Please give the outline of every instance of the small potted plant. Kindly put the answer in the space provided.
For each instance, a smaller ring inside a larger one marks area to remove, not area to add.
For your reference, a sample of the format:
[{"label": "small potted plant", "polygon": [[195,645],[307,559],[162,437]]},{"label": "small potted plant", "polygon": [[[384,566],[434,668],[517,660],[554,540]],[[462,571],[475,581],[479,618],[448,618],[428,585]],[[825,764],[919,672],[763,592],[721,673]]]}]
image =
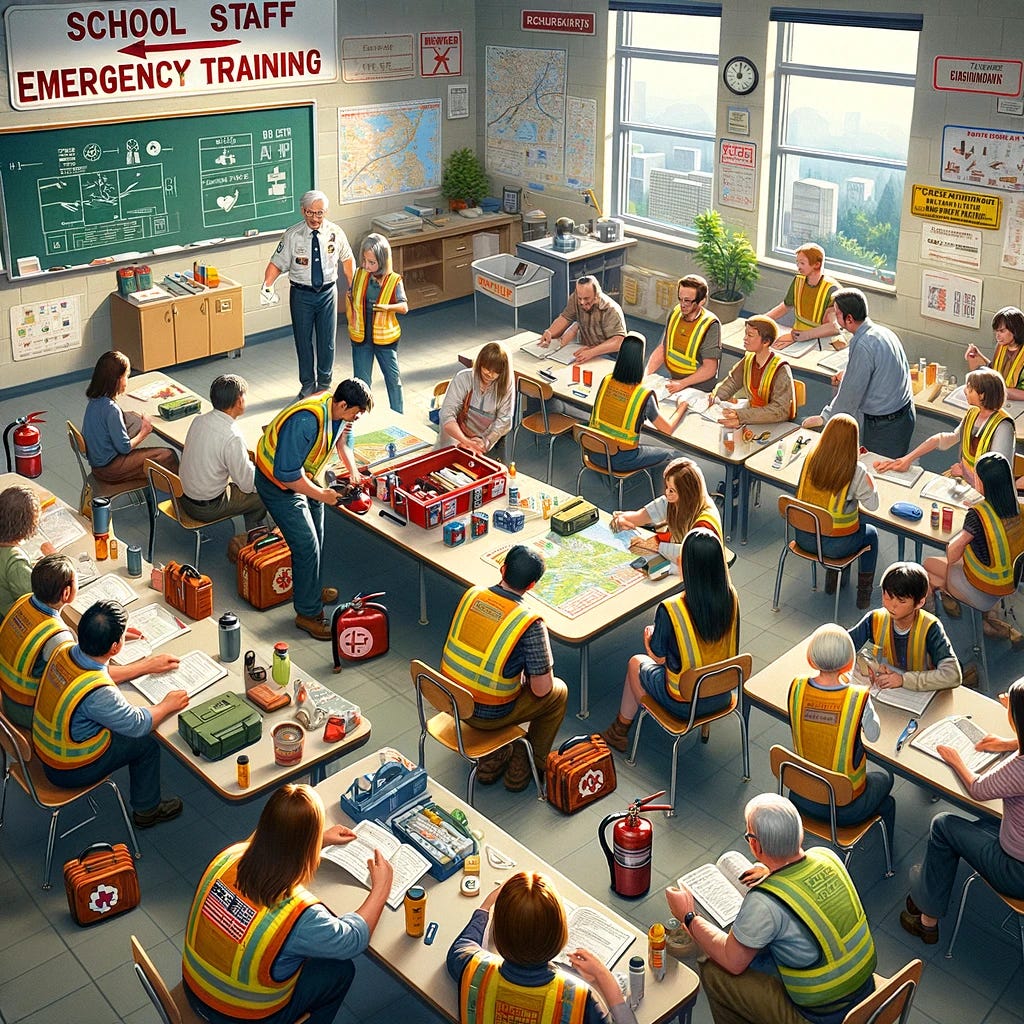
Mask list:
[{"label": "small potted plant", "polygon": [[694,222],[698,243],[694,258],[704,271],[709,281],[709,306],[724,324],[736,320],[744,298],[755,286],[759,278],[759,268],[756,254],[745,234],[726,227],[719,212],[710,208],[696,217]]},{"label": "small potted plant", "polygon": [[476,206],[489,190],[488,178],[480,161],[475,152],[469,146],[453,151],[444,162],[441,190],[441,195],[448,199],[452,210]]}]

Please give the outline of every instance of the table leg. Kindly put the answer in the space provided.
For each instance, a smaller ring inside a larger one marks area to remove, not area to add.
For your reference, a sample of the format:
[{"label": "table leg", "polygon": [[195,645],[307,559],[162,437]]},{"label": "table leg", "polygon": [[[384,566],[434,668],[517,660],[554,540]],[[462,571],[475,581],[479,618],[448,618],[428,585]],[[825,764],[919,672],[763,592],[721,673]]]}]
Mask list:
[{"label": "table leg", "polygon": [[419,580],[420,610],[419,625],[429,625],[429,620],[427,614],[426,589],[425,568],[424,562],[419,562]]},{"label": "table leg", "polygon": [[919,565],[922,561],[923,549],[923,542],[919,539],[915,539],[915,560]]},{"label": "table leg", "polygon": [[737,485],[736,467],[732,462],[725,463],[726,471],[725,475],[726,493],[725,499],[726,503],[726,523],[727,539],[731,539],[737,532],[737,508],[733,501],[733,490]]},{"label": "table leg", "polygon": [[579,720],[586,720],[589,716],[589,681],[588,677],[589,661],[589,645],[585,642],[580,648],[580,708],[576,715]]},{"label": "table leg", "polygon": [[746,545],[748,540],[748,527],[751,481],[751,476],[744,466],[740,470],[740,498],[740,545]]},{"label": "table leg", "polygon": [[321,763],[311,767],[309,776],[310,780],[310,785],[315,787],[326,779],[326,763]]},{"label": "table leg", "polygon": [[[905,549],[905,535],[901,532],[897,534],[898,554],[898,561],[904,561]],[[921,561],[919,557],[917,561]]]}]

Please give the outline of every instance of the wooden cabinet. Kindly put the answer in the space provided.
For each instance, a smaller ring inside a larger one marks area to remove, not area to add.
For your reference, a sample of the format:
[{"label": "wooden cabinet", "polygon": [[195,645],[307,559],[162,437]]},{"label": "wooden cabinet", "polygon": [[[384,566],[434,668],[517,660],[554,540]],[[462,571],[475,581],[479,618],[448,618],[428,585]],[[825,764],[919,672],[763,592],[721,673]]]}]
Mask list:
[{"label": "wooden cabinet", "polygon": [[[511,253],[520,235],[518,216],[499,215],[468,219],[452,213],[448,224],[411,235],[390,240],[395,271],[402,275],[410,309],[420,308],[436,303],[470,295],[473,291],[473,282],[474,236],[492,234],[497,236],[497,252]],[[494,254],[489,250],[485,255]]]},{"label": "wooden cabinet", "polygon": [[113,346],[128,355],[134,370],[142,371],[160,368],[240,349],[244,346],[242,287],[236,283],[222,279],[221,284],[200,294],[183,296],[137,305],[113,292],[109,300]]}]

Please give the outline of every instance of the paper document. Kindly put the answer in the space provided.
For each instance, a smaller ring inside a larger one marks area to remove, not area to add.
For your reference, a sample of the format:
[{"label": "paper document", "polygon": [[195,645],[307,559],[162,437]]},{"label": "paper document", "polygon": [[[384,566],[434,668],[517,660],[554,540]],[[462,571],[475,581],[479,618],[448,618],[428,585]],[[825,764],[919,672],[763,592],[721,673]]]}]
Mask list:
[{"label": "paper document", "polygon": [[86,534],[86,529],[81,520],[72,510],[62,507],[52,507],[41,515],[36,533],[23,541],[20,545],[29,561],[33,563],[42,556],[41,545],[45,542],[52,544],[58,551]]},{"label": "paper document", "polygon": [[969,403],[966,396],[966,385],[961,385],[952,391],[942,399],[943,403],[957,408],[965,410],[969,408]]},{"label": "paper document", "polygon": [[783,347],[779,348],[779,352],[783,353],[784,358],[798,358],[810,352],[820,350],[820,339],[815,338],[799,341],[795,341],[790,344]]},{"label": "paper document", "polygon": [[864,468],[876,479],[882,479],[907,488],[914,486],[925,470],[917,464],[912,464],[907,470],[902,472],[892,469],[883,472],[875,469],[872,464],[878,457],[870,453],[859,460]]},{"label": "paper document", "polygon": [[880,670],[888,670],[892,666],[884,659],[881,646],[869,640],[857,651],[853,671],[851,675],[852,681],[859,685],[868,687],[873,701],[910,712],[916,717],[921,717],[937,691],[918,691],[908,690],[903,687],[884,689],[873,684],[872,675]]},{"label": "paper document", "polygon": [[144,675],[132,681],[132,685],[154,705],[158,703],[171,691],[184,689],[191,698],[227,675],[227,669],[204,652],[198,651],[191,651],[182,656],[178,668],[166,673]]},{"label": "paper document", "polygon": [[553,339],[548,347],[541,346],[539,337],[534,341],[520,346],[520,350],[541,359],[547,359],[554,362],[567,365],[573,362],[577,351],[585,346],[571,344],[561,347],[560,339]]},{"label": "paper document", "polygon": [[833,352],[818,362],[819,367],[830,370],[835,374],[846,369],[849,358],[849,347]]},{"label": "paper document", "polygon": [[117,664],[126,665],[150,656],[157,647],[190,631],[190,627],[163,604],[158,603],[145,606],[134,611],[128,616],[128,626],[137,630],[142,634],[142,638],[127,641],[119,654],[112,659]]},{"label": "paper document", "polygon": [[128,396],[144,402],[158,399],[162,401],[184,396],[189,394],[186,388],[167,378],[163,378],[128,392]]},{"label": "paper document", "polygon": [[623,953],[634,942],[634,934],[617,924],[602,911],[588,906],[579,906],[563,899],[568,927],[568,937],[566,945],[556,958],[556,962],[569,965],[569,954],[580,948],[586,949],[602,960],[609,969],[619,960]]},{"label": "paper document", "polygon": [[942,760],[937,751],[938,746],[947,746],[957,750],[968,768],[976,774],[981,774],[1004,757],[1006,752],[989,752],[976,750],[975,745],[987,734],[967,716],[951,716],[935,723],[916,735],[911,741],[912,746]]},{"label": "paper document", "polygon": [[91,605],[100,600],[111,600],[116,601],[123,605],[127,605],[137,600],[137,595],[129,584],[122,578],[114,573],[107,573],[100,576],[96,581],[81,589],[70,607],[81,616]]},{"label": "paper document", "polygon": [[752,866],[752,862],[741,853],[734,851],[727,851],[720,856],[715,864],[708,863],[692,870],[678,879],[677,885],[686,885],[703,908],[723,929],[734,922],[748,888],[740,879],[740,875]]},{"label": "paper document", "polygon": [[936,501],[966,509],[981,500],[981,494],[968,485],[962,480],[958,483],[956,478],[941,476],[936,476],[923,487],[920,493],[921,498]]},{"label": "paper document", "polygon": [[677,403],[684,401],[688,403],[688,411],[702,413],[709,408],[710,394],[691,387],[685,388],[673,393],[668,390],[670,378],[657,374],[651,374],[643,379],[644,386],[650,389],[660,403]]},{"label": "paper document", "polygon": [[357,834],[358,838],[344,845],[330,845],[321,851],[321,860],[330,860],[346,870],[367,889],[371,888],[370,875],[367,862],[373,858],[374,849],[378,849],[392,865],[394,873],[392,886],[386,904],[392,909],[398,909],[408,888],[416,883],[430,868],[430,862],[410,845],[401,843],[399,839],[378,823],[370,820],[365,820],[353,826],[352,830]]},{"label": "paper document", "polygon": [[706,420],[716,423],[721,424],[725,412],[731,410],[735,411],[749,407],[749,399],[743,398],[733,398],[723,402],[708,403],[701,412],[702,417]]}]

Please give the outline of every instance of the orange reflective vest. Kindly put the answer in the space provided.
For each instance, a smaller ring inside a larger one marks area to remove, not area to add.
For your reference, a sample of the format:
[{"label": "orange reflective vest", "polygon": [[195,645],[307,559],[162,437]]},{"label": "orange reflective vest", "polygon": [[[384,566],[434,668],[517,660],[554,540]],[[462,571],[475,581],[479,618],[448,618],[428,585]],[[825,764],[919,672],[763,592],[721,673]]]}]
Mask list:
[{"label": "orange reflective vest", "polygon": [[805,275],[796,275],[794,282],[794,330],[804,330],[819,326],[823,323],[825,311],[831,303],[834,293],[840,286],[837,282],[822,275],[816,286],[809,286]]},{"label": "orange reflective vest", "polygon": [[666,663],[666,688],[672,697],[681,702],[688,702],[691,695],[682,693],[681,684],[682,678],[689,670],[733,657],[738,653],[738,631],[737,618],[734,608],[733,624],[718,641],[706,642],[698,635],[685,602],[685,593],[665,599],[662,604],[669,616],[681,661],[681,666],[678,672],[671,670]]},{"label": "orange reflective vest", "polygon": [[845,511],[850,484],[845,485],[838,493],[830,493],[811,484],[807,472],[807,463],[804,464],[796,494],[798,499],[826,510],[831,518],[833,526],[832,535],[843,536],[856,533],[859,527],[859,506],[855,503],[851,511]]},{"label": "orange reflective vest", "polygon": [[31,725],[31,709],[35,703],[40,679],[33,675],[33,670],[46,643],[54,636],[67,629],[57,614],[49,610],[42,611],[33,604],[31,595],[26,595],[14,603],[0,627],[0,688],[7,699],[25,711],[24,717],[15,724]]},{"label": "orange reflective vest", "polygon": [[976,441],[971,437],[974,425],[981,411],[978,407],[971,407],[966,412],[962,422],[960,434],[960,460],[963,465],[973,471],[978,458],[990,450],[993,436],[1000,423],[1011,418],[1001,409],[992,412],[982,427]]},{"label": "orange reflective vest", "polygon": [[583,1024],[589,989],[584,982],[559,970],[545,986],[522,986],[509,981],[500,972],[501,958],[482,951],[475,954],[465,966],[460,983],[460,1019],[463,1024]]},{"label": "orange reflective vest", "polygon": [[519,676],[508,678],[502,672],[516,645],[527,629],[541,617],[524,608],[520,602],[485,588],[471,588],[463,596],[456,610],[443,648],[441,668],[443,674],[469,689],[478,704],[502,705],[514,702],[523,682]]},{"label": "orange reflective vest", "polygon": [[297,413],[306,412],[313,414],[317,421],[317,437],[303,463],[303,468],[311,477],[315,477],[328,461],[335,442],[334,426],[331,417],[333,398],[330,392],[297,401],[277,414],[262,434],[256,449],[256,466],[270,480],[275,482],[274,471],[274,459],[280,431],[288,419]]},{"label": "orange reflective vest", "polygon": [[[773,351],[762,369],[759,386],[755,387],[753,381],[755,362],[755,354],[747,352],[744,357],[743,368],[743,385],[750,397],[751,407],[764,407],[770,402],[774,378],[781,367],[789,363]],[[789,409],[789,419],[794,418],[797,412],[795,392],[791,387],[791,397]]]},{"label": "orange reflective vest", "polygon": [[643,424],[643,410],[651,392],[642,384],[631,385],[618,382],[611,374],[601,381],[590,417],[589,426],[626,445],[635,446],[639,443],[640,430]]},{"label": "orange reflective vest", "polygon": [[898,665],[891,615],[882,608],[871,613],[870,626],[873,642],[880,646],[888,664],[905,670],[918,672],[933,669],[935,666],[929,664],[926,644],[928,631],[937,620],[935,616],[919,609],[907,638],[907,665]]},{"label": "orange reflective vest", "polygon": [[674,378],[687,376],[695,372],[699,365],[698,356],[703,341],[712,325],[719,322],[717,317],[707,309],[703,309],[695,321],[689,322],[683,319],[680,306],[677,304],[670,314],[665,333],[664,354],[666,367]]},{"label": "orange reflective vest", "polygon": [[199,885],[188,916],[183,950],[182,971],[183,979],[204,1004],[221,1013],[238,1019],[259,1020],[281,1011],[291,1000],[301,969],[282,981],[273,980],[271,969],[285,942],[303,912],[320,901],[302,886],[273,906],[261,907],[248,900],[237,888],[237,865],[248,844],[240,843],[226,849],[209,864]]},{"label": "orange reflective vest", "polygon": [[969,543],[963,553],[963,567],[965,578],[977,589],[990,595],[1005,596],[1013,593],[1015,588],[1013,574],[1015,560],[1024,550],[1024,522],[1020,515],[1004,520],[999,518],[990,504],[984,500],[973,506],[973,510],[978,514],[986,541],[990,560],[988,564],[981,562]]},{"label": "orange reflective vest", "polygon": [[1024,346],[1020,347],[1015,353],[1011,353],[1007,345],[999,345],[994,354],[992,366],[1003,378],[1008,387],[1019,388],[1024,380]]},{"label": "orange reflective vest", "polygon": [[851,780],[855,799],[864,792],[866,785],[866,756],[861,749],[859,760],[855,760],[862,719],[870,693],[866,687],[851,685],[836,689],[825,689],[813,686],[809,677],[797,677],[791,684],[788,697],[789,714],[795,751],[802,757],[818,765],[846,776]]},{"label": "orange reflective vest", "polygon": [[[359,344],[365,340],[365,300],[370,276],[362,267],[355,269],[350,293],[346,295],[348,326],[351,342]],[[398,341],[401,331],[397,316],[393,310],[373,310],[372,344],[384,346],[391,345]],[[384,274],[378,303],[384,305],[391,304],[401,278],[396,272]]]}]

